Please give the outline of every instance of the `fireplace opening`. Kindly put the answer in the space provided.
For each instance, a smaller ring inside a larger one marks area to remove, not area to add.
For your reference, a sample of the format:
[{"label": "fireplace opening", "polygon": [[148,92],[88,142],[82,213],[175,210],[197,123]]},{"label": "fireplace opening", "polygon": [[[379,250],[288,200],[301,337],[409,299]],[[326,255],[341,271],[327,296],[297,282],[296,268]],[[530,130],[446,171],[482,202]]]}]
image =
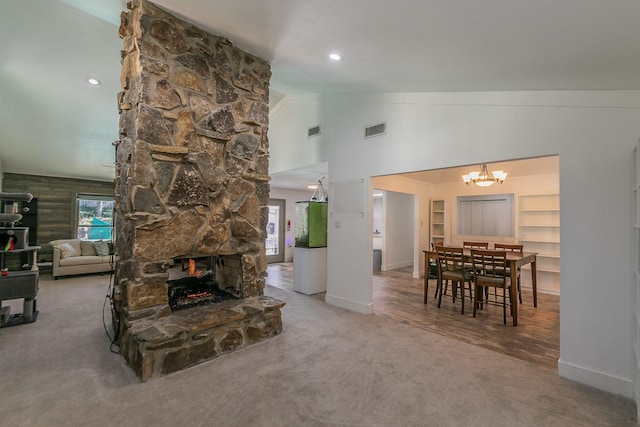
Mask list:
[{"label": "fireplace opening", "polygon": [[237,299],[241,298],[234,295],[221,288],[219,283],[215,279],[212,273],[210,272],[199,276],[188,276],[178,279],[168,281],[168,292],[169,304],[172,310],[175,311],[202,305],[213,304],[228,300]]},{"label": "fireplace opening", "polygon": [[188,276],[168,281],[168,299],[171,310],[175,311],[198,306],[216,304],[224,301],[242,299],[240,261],[239,257],[228,256],[207,257],[206,267],[212,267],[207,271],[198,270],[195,258],[188,258]]}]

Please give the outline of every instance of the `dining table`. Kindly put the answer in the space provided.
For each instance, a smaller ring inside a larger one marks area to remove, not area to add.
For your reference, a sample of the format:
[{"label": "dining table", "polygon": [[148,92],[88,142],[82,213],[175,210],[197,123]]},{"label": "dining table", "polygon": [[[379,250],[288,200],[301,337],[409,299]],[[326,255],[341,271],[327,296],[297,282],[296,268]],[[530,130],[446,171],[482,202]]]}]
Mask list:
[{"label": "dining table", "polygon": [[[537,274],[536,270],[537,258],[537,252],[521,252],[506,251],[506,258],[510,272],[510,280],[513,285],[509,288],[510,299],[513,309],[513,325],[517,327],[518,300],[517,291],[517,275],[520,268],[529,264],[531,265],[531,275],[533,299],[533,305],[537,308]],[[435,250],[424,250],[425,271],[424,280],[425,292],[428,288],[428,270],[429,260],[437,260],[437,255]],[[472,262],[471,249],[465,247],[463,251],[465,259]]]}]

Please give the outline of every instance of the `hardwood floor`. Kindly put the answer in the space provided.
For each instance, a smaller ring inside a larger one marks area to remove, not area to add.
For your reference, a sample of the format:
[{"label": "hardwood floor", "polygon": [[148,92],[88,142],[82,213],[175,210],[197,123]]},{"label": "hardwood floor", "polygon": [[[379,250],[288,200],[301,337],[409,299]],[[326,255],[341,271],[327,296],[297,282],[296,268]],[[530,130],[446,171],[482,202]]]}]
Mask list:
[{"label": "hardwood floor", "polygon": [[[276,287],[289,290],[294,291],[294,281],[293,262],[284,262],[282,263],[276,263],[268,264],[267,270],[268,276],[266,279],[266,284]],[[311,297],[323,301],[325,300],[325,292],[316,294],[309,296]]]},{"label": "hardwood floor", "polygon": [[559,354],[559,296],[538,293],[538,308],[533,308],[532,293],[523,288],[522,294],[523,302],[518,308],[518,326],[513,327],[508,316],[506,327],[503,323],[502,307],[490,305],[478,312],[476,318],[472,317],[472,303],[468,298],[465,302],[465,315],[460,314],[461,303],[458,297],[454,304],[449,294],[442,297],[441,309],[437,309],[437,300],[434,296],[436,284],[435,280],[429,280],[429,294],[427,305],[423,304],[423,279],[414,279],[410,268],[384,272],[374,272],[373,281],[374,313],[417,327],[512,356],[556,371]]},{"label": "hardwood floor", "polygon": [[[443,296],[441,308],[437,309],[437,300],[433,296],[435,289],[435,280],[429,280],[429,296],[427,304],[423,304],[423,279],[413,279],[410,268],[383,272],[373,272],[373,291],[374,313],[403,323],[518,358],[555,371],[559,355],[559,296],[538,293],[538,308],[533,307],[531,291],[523,290],[523,304],[519,305],[518,326],[513,327],[508,317],[506,327],[502,319],[502,308],[498,306],[488,306],[473,319],[471,301],[467,299],[465,303],[465,314],[461,316],[459,297],[454,304],[450,296]],[[267,284],[287,289],[293,289],[293,263],[282,263],[268,265]],[[312,296],[324,300],[324,293]]]}]

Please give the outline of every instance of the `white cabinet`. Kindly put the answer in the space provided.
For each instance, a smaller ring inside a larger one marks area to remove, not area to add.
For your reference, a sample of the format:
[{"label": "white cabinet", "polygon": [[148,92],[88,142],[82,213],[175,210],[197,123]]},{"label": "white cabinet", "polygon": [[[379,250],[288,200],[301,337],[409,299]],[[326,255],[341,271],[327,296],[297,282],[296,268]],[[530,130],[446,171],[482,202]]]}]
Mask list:
[{"label": "white cabinet", "polygon": [[537,252],[537,271],[540,277],[538,289],[559,294],[560,252],[560,201],[559,194],[538,194],[536,195],[520,195],[518,206],[518,237],[520,244],[524,244],[524,252]]},{"label": "white cabinet", "polygon": [[431,199],[430,218],[430,240],[432,244],[445,242],[446,222],[445,200],[439,199]]},{"label": "white cabinet", "polygon": [[317,248],[310,248],[294,247],[294,290],[308,295],[312,295],[317,293],[326,292],[327,282],[326,278],[327,262],[327,247]]}]

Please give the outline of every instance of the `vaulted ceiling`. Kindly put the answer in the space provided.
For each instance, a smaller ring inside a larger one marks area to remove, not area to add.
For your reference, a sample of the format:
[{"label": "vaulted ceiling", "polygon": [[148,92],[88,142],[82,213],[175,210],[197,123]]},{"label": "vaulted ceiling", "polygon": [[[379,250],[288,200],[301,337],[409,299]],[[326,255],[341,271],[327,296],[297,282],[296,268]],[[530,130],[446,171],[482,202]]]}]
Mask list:
[{"label": "vaulted ceiling", "polygon": [[[481,0],[321,0],[159,0],[155,3],[271,62],[273,70],[271,100],[290,93],[465,91],[557,90],[611,90],[640,89],[640,0]],[[2,0],[0,4],[0,155],[3,172],[9,172],[106,180],[113,179],[114,142],[118,137],[118,116],[116,102],[119,85],[121,41],[116,34],[122,0]],[[102,85],[91,88],[85,80],[90,76],[100,79]],[[330,52],[341,53],[343,60],[335,62],[327,58]]]}]

